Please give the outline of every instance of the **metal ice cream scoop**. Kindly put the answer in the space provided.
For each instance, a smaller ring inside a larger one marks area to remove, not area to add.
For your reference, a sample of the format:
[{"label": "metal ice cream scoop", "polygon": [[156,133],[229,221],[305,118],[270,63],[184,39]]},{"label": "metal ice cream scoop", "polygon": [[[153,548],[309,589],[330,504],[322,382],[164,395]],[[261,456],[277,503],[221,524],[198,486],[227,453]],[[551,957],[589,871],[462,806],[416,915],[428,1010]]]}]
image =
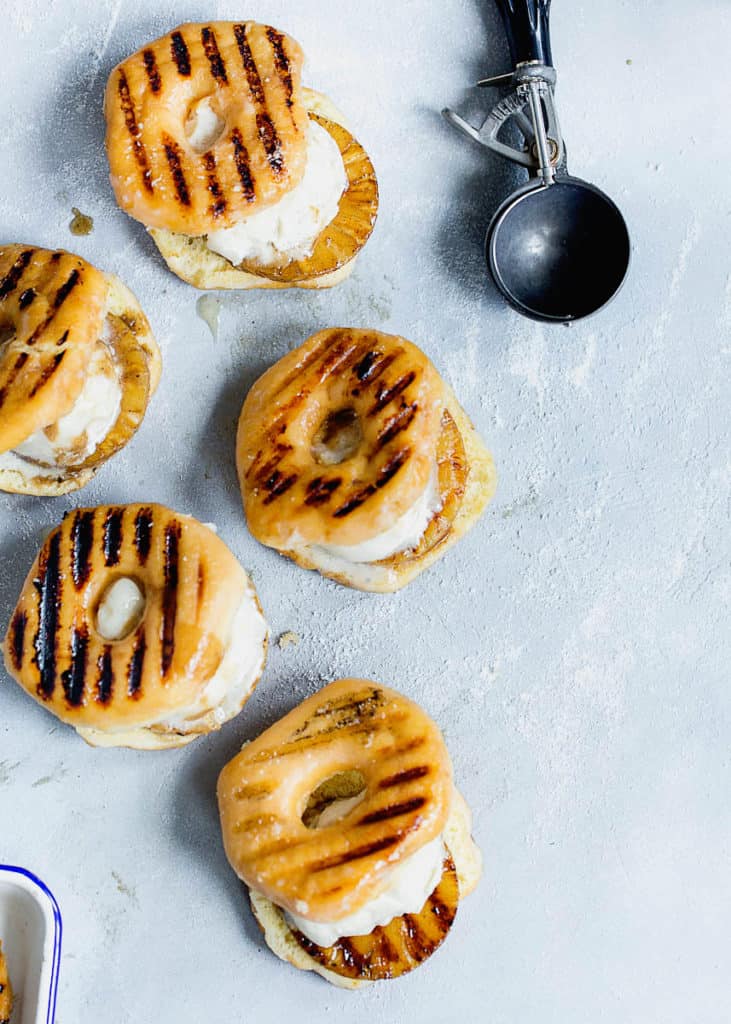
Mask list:
[{"label": "metal ice cream scoop", "polygon": [[[553,96],[557,73],[552,65],[549,30],[550,0],[496,0],[505,25],[514,71],[479,81],[478,87],[507,87],[511,89],[493,108],[479,129],[449,109],[443,112],[448,121],[476,141],[528,170],[530,180],[502,202],[487,231],[486,256],[495,284],[514,308],[533,319],[562,322],[579,319],[600,309],[617,293],[625,278],[630,260],[630,241],[625,221],[615,203],[598,188],[568,173],[565,150]],[[500,140],[500,131],[509,120],[516,124],[524,138],[521,149]]]}]

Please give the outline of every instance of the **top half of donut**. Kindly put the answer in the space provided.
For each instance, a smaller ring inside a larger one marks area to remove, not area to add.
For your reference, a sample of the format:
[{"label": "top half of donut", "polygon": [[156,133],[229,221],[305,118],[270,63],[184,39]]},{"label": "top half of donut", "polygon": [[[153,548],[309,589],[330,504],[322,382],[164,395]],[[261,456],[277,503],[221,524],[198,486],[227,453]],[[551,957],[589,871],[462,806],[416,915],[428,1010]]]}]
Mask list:
[{"label": "top half of donut", "polygon": [[[132,54],[111,72],[106,91],[107,147],[112,184],[120,207],[146,225],[197,236],[226,227],[274,203],[298,184],[305,172],[308,116],[303,102],[301,80],[304,57],[298,42],[273,27],[252,22],[218,22],[184,24]],[[196,151],[186,132],[186,122],[205,99],[221,121],[220,136],[203,152]]]}]

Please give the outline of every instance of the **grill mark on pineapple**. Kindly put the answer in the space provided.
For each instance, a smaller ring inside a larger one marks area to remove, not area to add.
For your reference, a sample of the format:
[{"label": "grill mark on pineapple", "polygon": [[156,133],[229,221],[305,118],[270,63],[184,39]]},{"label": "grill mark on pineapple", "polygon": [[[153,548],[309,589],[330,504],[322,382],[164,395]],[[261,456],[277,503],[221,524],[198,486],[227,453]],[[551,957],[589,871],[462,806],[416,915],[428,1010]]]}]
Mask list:
[{"label": "grill mark on pineapple", "polygon": [[156,94],[161,90],[161,80],[153,49],[148,48],[143,51],[143,61],[150,87],[153,93]]},{"label": "grill mark on pineapple", "polygon": [[124,510],[120,508],[110,508],[106,514],[103,531],[103,550],[106,567],[118,564],[120,556],[122,541],[122,519]]},{"label": "grill mark on pineapple", "polygon": [[143,567],[146,563],[150,552],[153,521],[153,514],[151,508],[142,508],[138,512],[135,518],[135,527],[134,542],[138,557],[138,561]]},{"label": "grill mark on pineapple", "polygon": [[170,135],[164,134],[162,139],[164,150],[172,178],[178,200],[183,206],[190,206],[191,202],[186,179],[182,166],[182,151],[175,141]]},{"label": "grill mark on pineapple", "polygon": [[174,31],[171,36],[171,51],[172,57],[176,65],[179,75],[183,77],[189,77],[191,73],[191,67],[189,51],[180,31]]},{"label": "grill mark on pineapple", "polygon": [[313,863],[311,867],[311,872],[318,873],[363,858],[390,848],[400,841],[400,835],[391,835],[351,849]]},{"label": "grill mark on pineapple", "polygon": [[174,658],[179,574],[179,546],[181,535],[181,524],[174,520],[166,527],[164,546],[164,584],[162,600],[161,649],[161,673],[166,676]]},{"label": "grill mark on pineapple", "polygon": [[357,825],[364,825],[377,823],[412,813],[420,809],[425,805],[427,801],[425,797],[414,797],[414,798],[373,811],[364,816],[358,820]]},{"label": "grill mark on pineapple", "polygon": [[228,78],[225,63],[220,53],[215,35],[210,26],[204,26],[201,31],[201,38],[204,51],[209,63],[212,76],[217,82],[228,84]]},{"label": "grill mark on pineapple", "polygon": [[378,784],[380,789],[385,789],[404,784],[424,777],[430,773],[430,767],[426,765],[421,765],[410,768],[382,779]]},{"label": "grill mark on pineapple", "polygon": [[220,216],[225,210],[227,205],[225,197],[215,172],[216,170],[216,161],[213,153],[207,152],[202,156],[203,163],[207,172],[208,180],[207,188],[212,197],[213,201],[209,209],[214,218]]},{"label": "grill mark on pineapple", "polygon": [[137,120],[135,109],[125,72],[120,70],[118,84],[118,95],[121,109],[124,116],[126,128],[131,138],[135,159],[141,172],[143,186],[151,195],[154,190],[149,162]]},{"label": "grill mark on pineapple", "polygon": [[57,636],[62,592],[62,583],[60,573],[60,530],[55,530],[41,556],[39,568],[39,578],[34,582],[38,592],[38,630],[34,639],[35,659],[40,675],[37,691],[40,697],[45,700],[50,699],[54,692],[56,677]]},{"label": "grill mark on pineapple", "polygon": [[129,663],[127,673],[128,684],[127,691],[130,698],[137,699],[141,698],[141,688],[143,667],[146,650],[146,639],[143,625],[138,630],[135,639],[135,647]]},{"label": "grill mark on pineapple", "polygon": [[234,128],[230,136],[234,151],[234,159],[245,196],[248,202],[253,202],[255,198],[255,187],[251,173],[249,162],[249,156],[248,151],[243,141],[239,128]]},{"label": "grill mark on pineapple", "polygon": [[27,614],[23,611],[18,611],[13,618],[10,629],[9,645],[12,664],[16,670],[20,671],[23,663],[25,633],[27,625]]},{"label": "grill mark on pineapple", "polygon": [[293,84],[289,58],[286,53],[284,45],[284,36],[274,28],[270,27],[267,30],[267,37],[272,47],[275,66],[279,75],[285,90],[287,107],[291,109],[293,105]]},{"label": "grill mark on pineapple", "polygon": [[414,962],[419,963],[425,959],[429,954],[431,944],[420,928],[417,918],[411,914],[404,914],[401,918],[403,924],[402,929],[402,933],[405,950]]},{"label": "grill mark on pineapple", "polygon": [[0,299],[4,299],[15,290],[34,253],[34,249],[26,249],[17,258],[8,272],[0,283]]},{"label": "grill mark on pineapple", "polygon": [[235,24],[234,34],[241,57],[249,89],[254,103],[260,108],[256,115],[256,122],[260,140],[266,152],[268,161],[275,178],[281,177],[284,171],[284,162],[280,140],[268,111],[263,84],[246,36],[246,24]]},{"label": "grill mark on pineapple", "polygon": [[71,667],[61,674],[62,683],[67,702],[72,707],[77,707],[82,704],[85,689],[89,640],[88,630],[86,626],[72,629],[70,649],[71,653]]},{"label": "grill mark on pineapple", "polygon": [[98,703],[107,704],[111,700],[113,689],[112,649],[110,645],[106,645],[102,653],[97,660],[97,682],[96,686]]},{"label": "grill mark on pineapple", "polygon": [[93,511],[76,512],[71,531],[71,561],[72,577],[76,590],[80,590],[83,585],[88,581],[91,570],[90,556],[93,548],[93,536],[95,515]]}]

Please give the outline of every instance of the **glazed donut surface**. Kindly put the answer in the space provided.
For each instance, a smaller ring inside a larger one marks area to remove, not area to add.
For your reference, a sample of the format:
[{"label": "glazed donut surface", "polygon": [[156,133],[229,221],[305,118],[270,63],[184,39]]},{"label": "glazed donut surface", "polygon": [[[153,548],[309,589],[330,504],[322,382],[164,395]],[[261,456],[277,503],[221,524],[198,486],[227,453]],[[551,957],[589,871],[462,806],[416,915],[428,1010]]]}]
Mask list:
[{"label": "glazed donut surface", "polygon": [[0,452],[8,451],[39,429],[54,422],[70,409],[83,387],[86,365],[101,330],[108,289],[104,274],[80,257],[61,250],[54,251],[18,244],[0,247]]},{"label": "glazed donut surface", "polygon": [[[301,704],[242,750],[222,771],[217,785],[225,850],[233,869],[249,886],[279,906],[320,921],[336,920],[361,907],[382,890],[391,868],[440,834],[449,814],[452,791],[451,763],[440,730],[420,707],[398,693],[370,681],[347,679],[332,683]],[[343,819],[322,828],[307,828],[302,819],[310,795],[328,778],[348,770],[361,772],[366,786],[364,799]]]},{"label": "glazed donut surface", "polygon": [[[234,613],[241,600],[247,580],[245,572],[225,544],[203,524],[157,504],[82,508],[67,514],[62,523],[48,536],[29,574],[12,617],[3,648],[8,672],[37,700],[68,724],[102,730],[154,723],[167,713],[192,703],[220,664]],[[95,612],[108,587],[122,576],[132,579],[144,593],[145,605],[141,619],[127,636],[113,641],[99,635]]]},{"label": "glazed donut surface", "polygon": [[[237,439],[237,464],[245,511],[250,530],[258,540],[281,550],[307,543],[356,544],[390,527],[422,494],[434,469],[442,416],[444,386],[434,366],[422,351],[405,339],[369,330],[338,328],[321,331],[275,364],[256,382],[246,398],[240,418]],[[342,452],[327,453],[328,432],[333,435],[344,434],[349,447]]]},{"label": "glazed donut surface", "polygon": [[[146,225],[197,236],[228,226],[277,201],[301,180],[305,168],[307,114],[302,103],[300,79],[304,56],[295,40],[271,27],[251,22],[186,23],[127,58],[111,72],[106,91],[107,147],[112,183],[119,206]],[[184,128],[197,103],[208,98],[223,123],[222,135],[203,153],[195,150]]]}]

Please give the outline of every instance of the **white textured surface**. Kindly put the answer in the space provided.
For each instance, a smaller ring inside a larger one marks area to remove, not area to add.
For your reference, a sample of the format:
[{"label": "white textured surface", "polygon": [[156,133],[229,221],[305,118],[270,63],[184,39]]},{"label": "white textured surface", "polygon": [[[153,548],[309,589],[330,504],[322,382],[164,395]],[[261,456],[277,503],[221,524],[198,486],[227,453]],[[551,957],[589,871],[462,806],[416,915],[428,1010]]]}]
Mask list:
[{"label": "white textured surface", "polygon": [[[215,522],[255,578],[273,633],[294,629],[302,642],[271,652],[267,674],[243,715],[220,734],[176,753],[89,750],[4,678],[0,687],[0,858],[36,870],[54,888],[66,921],[59,1022],[318,1021],[326,1011],[350,1022],[489,1022],[493,1024],[721,1024],[729,1013],[729,712],[728,377],[731,313],[727,46],[731,9],[724,0],[564,1],[553,6],[554,55],[560,74],[558,99],[573,172],[605,187],[625,211],[635,246],[632,273],[620,297],[598,318],[570,328],[536,326],[505,309],[484,277],[480,241],[489,213],[514,179],[511,171],[450,131],[437,114],[445,102],[465,107],[469,82],[507,64],[501,35],[488,0],[234,3],[9,1],[3,5],[2,123],[0,221],[5,240],[69,246],[125,280],[141,299],[165,352],[164,379],[139,436],[80,496],[52,501],[0,496],[0,613],[5,620],[44,531],[76,503],[156,499]],[[323,682],[349,672],[381,679],[418,698],[443,725],[485,856],[485,879],[463,908],[445,948],[412,977],[352,996],[286,967],[266,952],[220,845],[213,793],[217,772],[238,746]],[[195,312],[197,293],[168,274],[143,230],[115,207],[106,177],[100,96],[115,61],[181,20],[206,16],[268,19],[299,38],[309,56],[307,83],[330,93],[351,119],[377,166],[382,192],[381,221],[352,279],[334,292],[226,295],[217,342]],[[494,449],[501,477],[498,495],[481,525],[448,558],[398,597],[354,594],[299,570],[253,543],[242,524],[233,465],[234,422],[247,387],[271,361],[314,331],[332,324],[368,325],[402,333],[430,351]],[[92,236],[76,239],[67,231],[73,204],[96,219]]]}]

